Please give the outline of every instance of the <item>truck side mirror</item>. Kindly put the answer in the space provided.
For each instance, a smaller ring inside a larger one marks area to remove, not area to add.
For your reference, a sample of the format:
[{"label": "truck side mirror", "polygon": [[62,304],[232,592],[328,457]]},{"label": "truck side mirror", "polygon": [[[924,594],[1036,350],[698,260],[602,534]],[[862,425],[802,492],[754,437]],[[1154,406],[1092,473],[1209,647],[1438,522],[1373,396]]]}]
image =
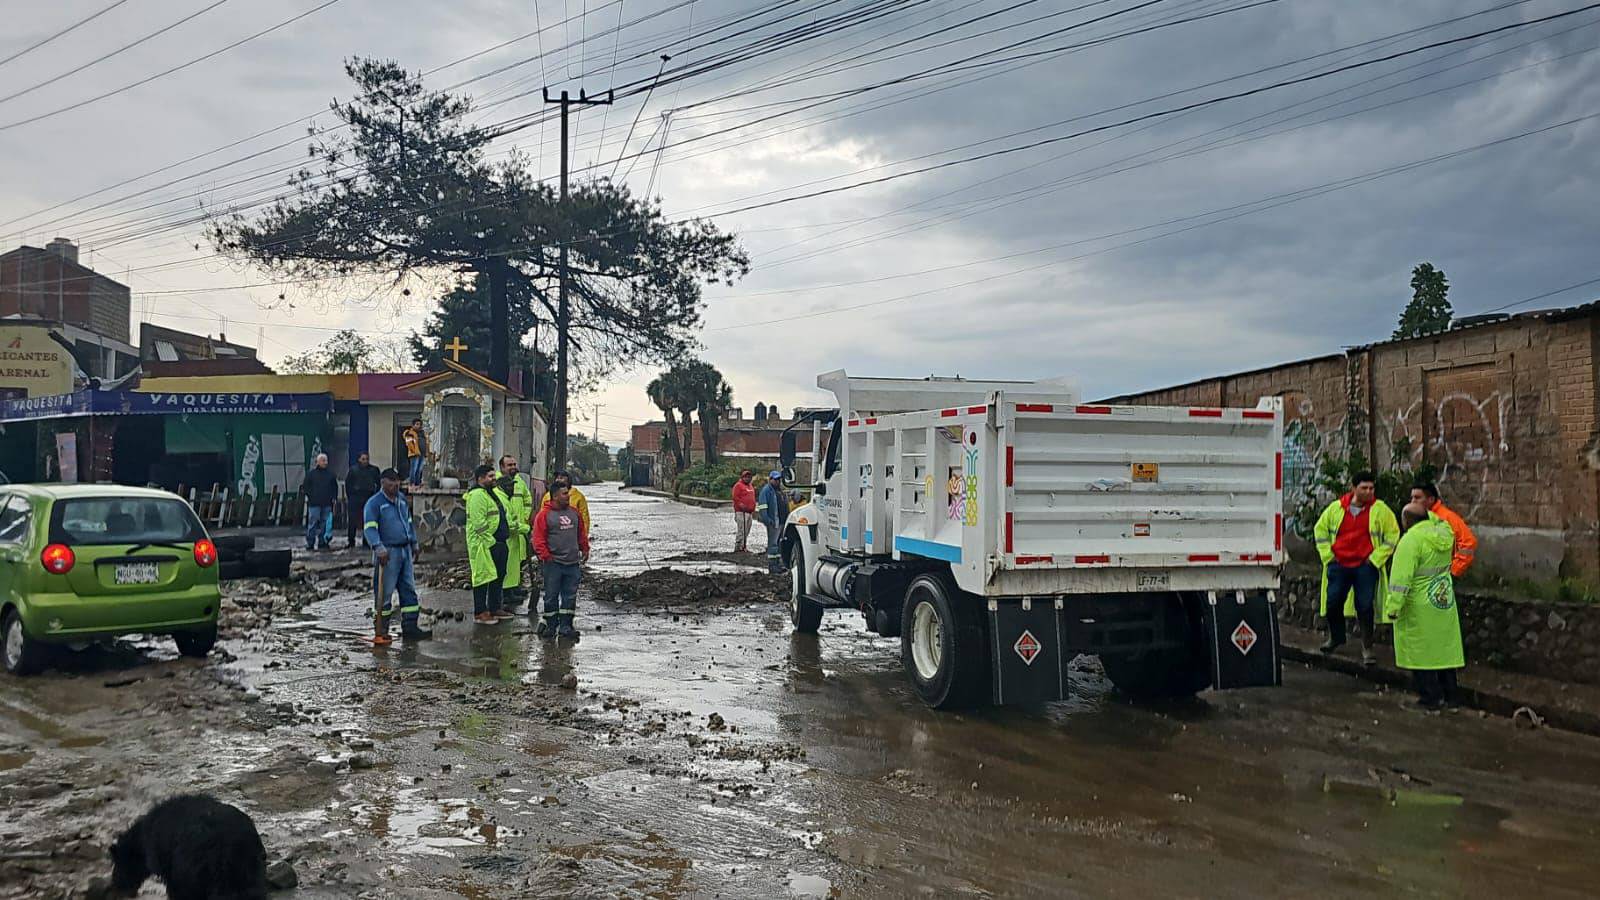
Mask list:
[{"label": "truck side mirror", "polygon": [[793,431],[785,431],[780,437],[780,455],[781,467],[786,469],[792,466],[797,457],[797,433]]}]

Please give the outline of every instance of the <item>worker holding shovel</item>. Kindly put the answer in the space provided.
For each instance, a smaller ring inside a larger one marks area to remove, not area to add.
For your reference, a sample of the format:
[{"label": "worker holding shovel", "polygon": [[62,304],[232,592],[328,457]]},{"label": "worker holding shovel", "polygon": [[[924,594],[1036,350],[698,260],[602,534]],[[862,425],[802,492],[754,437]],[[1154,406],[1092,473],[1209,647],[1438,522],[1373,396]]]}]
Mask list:
[{"label": "worker holding shovel", "polygon": [[414,549],[417,543],[407,502],[398,490],[403,476],[390,467],[381,473],[381,490],[367,502],[363,511],[364,536],[374,555],[374,644],[381,646],[390,645],[389,622],[392,611],[390,597],[398,593],[402,623],[402,636],[408,640],[424,640],[432,637],[432,632],[419,626],[420,604],[415,585],[413,565]]}]

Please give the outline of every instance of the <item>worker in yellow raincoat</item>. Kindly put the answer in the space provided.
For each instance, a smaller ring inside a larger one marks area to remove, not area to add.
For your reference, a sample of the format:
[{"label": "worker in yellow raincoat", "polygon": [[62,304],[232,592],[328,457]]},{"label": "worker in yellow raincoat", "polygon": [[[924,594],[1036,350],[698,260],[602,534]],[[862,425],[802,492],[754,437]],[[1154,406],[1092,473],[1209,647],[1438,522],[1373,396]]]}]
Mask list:
[{"label": "worker in yellow raincoat", "polygon": [[1453,702],[1456,685],[1456,671],[1465,665],[1459,614],[1453,589],[1452,558],[1457,538],[1449,522],[1419,503],[1412,503],[1401,511],[1406,528],[1394,556],[1390,581],[1384,605],[1384,621],[1393,623],[1396,664],[1413,672],[1420,707],[1432,710]]},{"label": "worker in yellow raincoat", "polygon": [[524,564],[528,558],[533,502],[531,491],[520,475],[517,458],[508,454],[500,458],[500,476],[495,485],[506,508],[509,532],[507,562],[503,582],[503,609],[514,614],[527,597],[523,587]]},{"label": "worker in yellow raincoat", "polygon": [[511,616],[502,609],[503,589],[508,553],[507,544],[511,534],[508,511],[495,484],[496,475],[494,466],[484,464],[477,467],[474,486],[465,495],[467,519],[465,533],[474,601],[474,621],[481,625],[492,625]]},{"label": "worker in yellow raincoat", "polygon": [[[1319,611],[1328,623],[1329,639],[1320,649],[1324,653],[1333,653],[1346,642],[1345,616],[1357,615],[1362,628],[1363,663],[1370,666],[1376,663],[1374,644],[1374,622],[1376,601],[1387,593],[1386,566],[1399,540],[1399,526],[1394,514],[1376,495],[1375,476],[1370,472],[1358,472],[1352,477],[1352,490],[1328,505],[1315,524],[1314,537],[1323,568]],[[1344,602],[1330,603],[1330,597]]]}]

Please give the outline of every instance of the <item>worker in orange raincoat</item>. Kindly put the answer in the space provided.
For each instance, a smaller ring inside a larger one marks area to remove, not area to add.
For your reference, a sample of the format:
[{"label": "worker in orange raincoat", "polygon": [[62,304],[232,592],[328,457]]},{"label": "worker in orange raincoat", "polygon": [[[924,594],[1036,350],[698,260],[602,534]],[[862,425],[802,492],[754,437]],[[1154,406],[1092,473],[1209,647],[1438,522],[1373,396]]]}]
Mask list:
[{"label": "worker in orange raincoat", "polygon": [[1454,535],[1454,545],[1451,562],[1451,573],[1453,578],[1461,578],[1474,562],[1478,543],[1475,535],[1461,516],[1444,504],[1440,498],[1436,485],[1430,482],[1417,482],[1411,490],[1411,502],[1422,506],[1430,512],[1447,523]]}]

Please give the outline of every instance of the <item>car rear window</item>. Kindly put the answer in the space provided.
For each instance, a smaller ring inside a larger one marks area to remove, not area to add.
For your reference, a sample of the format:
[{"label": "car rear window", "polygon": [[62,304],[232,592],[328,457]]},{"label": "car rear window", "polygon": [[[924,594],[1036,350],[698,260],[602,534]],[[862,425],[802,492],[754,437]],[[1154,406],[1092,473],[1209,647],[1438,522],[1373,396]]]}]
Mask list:
[{"label": "car rear window", "polygon": [[94,497],[58,500],[53,507],[51,518],[51,541],[73,545],[105,545],[149,543],[190,543],[204,537],[204,529],[191,509],[183,500],[140,497]]}]

